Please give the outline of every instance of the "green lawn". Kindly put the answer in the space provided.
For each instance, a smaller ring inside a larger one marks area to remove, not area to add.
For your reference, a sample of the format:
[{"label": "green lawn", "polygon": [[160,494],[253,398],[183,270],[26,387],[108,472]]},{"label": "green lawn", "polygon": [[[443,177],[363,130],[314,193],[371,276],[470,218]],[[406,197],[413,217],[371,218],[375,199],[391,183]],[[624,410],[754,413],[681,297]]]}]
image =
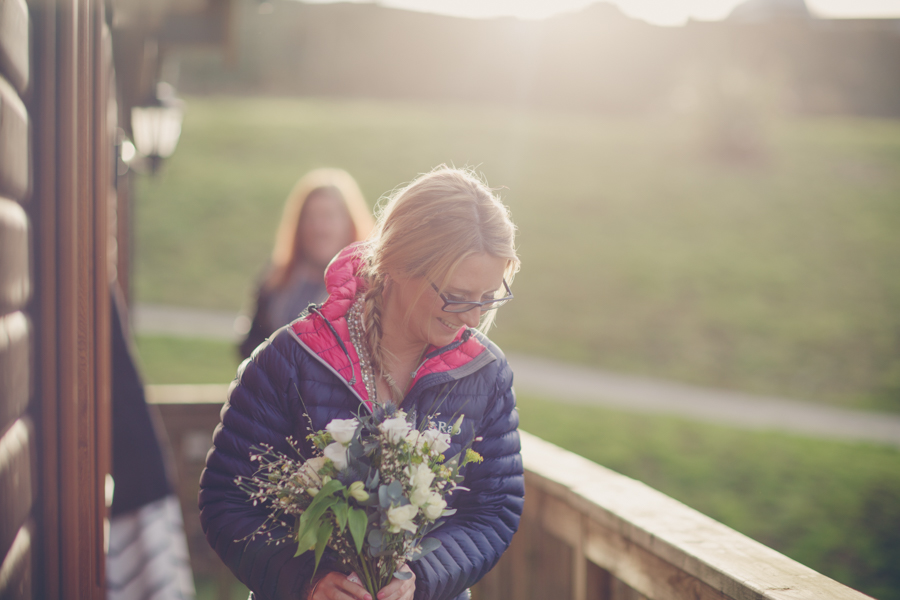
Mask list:
[{"label": "green lawn", "polygon": [[225,384],[233,381],[239,361],[235,346],[218,340],[193,339],[150,335],[138,335],[135,340],[142,374],[146,384],[203,384],[216,383]]},{"label": "green lawn", "polygon": [[442,162],[477,167],[509,203],[518,226],[523,269],[515,283],[516,300],[503,310],[493,337],[506,348],[627,372],[855,407],[900,411],[900,152],[900,122],[854,119],[769,120],[764,128],[764,159],[750,164],[726,164],[710,158],[706,124],[675,118],[612,118],[529,113],[485,108],[262,98],[195,98],[189,98],[182,141],[157,178],[140,177],[135,193],[135,288],[137,301],[232,309],[244,305],[267,255],[283,199],[297,177],[314,166],[337,165],[354,173],[371,203],[398,184]]}]

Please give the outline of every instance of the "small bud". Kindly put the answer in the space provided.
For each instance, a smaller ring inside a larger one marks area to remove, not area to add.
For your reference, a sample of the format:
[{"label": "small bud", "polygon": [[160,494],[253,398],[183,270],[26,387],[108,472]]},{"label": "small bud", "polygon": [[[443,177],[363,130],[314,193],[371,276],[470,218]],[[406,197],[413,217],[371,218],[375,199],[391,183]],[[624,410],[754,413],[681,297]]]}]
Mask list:
[{"label": "small bud", "polygon": [[349,487],[349,492],[351,496],[360,502],[364,502],[369,499],[369,494],[365,491],[363,481],[357,481],[352,483]]},{"label": "small bud", "polygon": [[460,432],[461,428],[465,415],[462,413],[453,425],[451,429],[451,435],[456,435]]}]

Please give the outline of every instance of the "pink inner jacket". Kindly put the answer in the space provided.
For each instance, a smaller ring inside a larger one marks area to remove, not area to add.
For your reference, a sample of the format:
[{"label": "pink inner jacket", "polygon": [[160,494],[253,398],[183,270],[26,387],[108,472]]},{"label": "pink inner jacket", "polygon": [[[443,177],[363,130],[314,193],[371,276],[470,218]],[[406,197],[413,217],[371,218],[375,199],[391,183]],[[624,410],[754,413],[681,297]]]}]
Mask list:
[{"label": "pink inner jacket", "polygon": [[[359,244],[354,244],[341,251],[327,268],[325,278],[328,297],[318,310],[321,316],[312,313],[292,323],[291,328],[303,344],[331,366],[371,408],[367,391],[360,375],[359,358],[351,341],[346,316],[356,297],[366,289],[366,283],[358,274],[361,261]],[[426,360],[420,367],[410,385],[410,390],[420,378],[430,374],[449,371],[463,366],[484,351],[485,347],[472,335],[458,345],[466,329],[462,328],[446,351],[434,354],[439,349],[431,345],[425,352]],[[327,324],[321,318],[327,318],[343,343],[346,353]],[[355,382],[350,383],[355,374]]]}]

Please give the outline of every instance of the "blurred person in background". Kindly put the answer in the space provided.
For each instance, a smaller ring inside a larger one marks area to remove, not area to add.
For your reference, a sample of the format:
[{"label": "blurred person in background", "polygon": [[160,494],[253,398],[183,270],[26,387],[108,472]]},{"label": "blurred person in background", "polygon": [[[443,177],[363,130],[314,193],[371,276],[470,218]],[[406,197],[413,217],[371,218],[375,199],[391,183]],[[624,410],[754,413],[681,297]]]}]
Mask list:
[{"label": "blurred person in background", "polygon": [[[324,276],[326,266],[340,250],[351,243],[365,239],[373,228],[373,219],[356,181],[343,169],[323,168],[311,171],[300,179],[288,195],[276,236],[270,263],[256,294],[254,313],[252,319],[242,315],[236,328],[248,332],[239,347],[241,358],[247,358],[255,348],[278,328],[294,320],[312,303],[321,303],[327,297]],[[249,320],[249,331],[245,326]]]}]

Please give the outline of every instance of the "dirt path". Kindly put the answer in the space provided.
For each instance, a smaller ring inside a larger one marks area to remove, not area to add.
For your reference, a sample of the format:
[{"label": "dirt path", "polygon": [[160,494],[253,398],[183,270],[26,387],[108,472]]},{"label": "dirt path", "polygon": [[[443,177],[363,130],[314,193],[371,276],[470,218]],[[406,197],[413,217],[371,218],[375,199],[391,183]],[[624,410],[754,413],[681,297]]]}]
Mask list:
[{"label": "dirt path", "polygon": [[[561,402],[601,405],[626,411],[665,414],[756,430],[775,430],[833,439],[881,443],[900,447],[900,415],[849,410],[779,398],[761,396],[697,387],[666,381],[616,374],[567,364],[530,356],[510,355],[509,360],[515,374],[516,390],[522,393],[551,398]],[[197,337],[234,341],[239,337],[233,326],[236,315],[232,313],[152,305],[138,305],[133,312],[134,328],[141,333]]]}]

